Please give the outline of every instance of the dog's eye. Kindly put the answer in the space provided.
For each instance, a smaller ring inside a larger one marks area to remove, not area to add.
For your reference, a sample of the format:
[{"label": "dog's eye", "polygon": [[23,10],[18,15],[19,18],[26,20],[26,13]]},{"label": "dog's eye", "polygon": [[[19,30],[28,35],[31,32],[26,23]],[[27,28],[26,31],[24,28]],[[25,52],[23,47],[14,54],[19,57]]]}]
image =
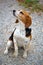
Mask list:
[{"label": "dog's eye", "polygon": [[22,14],[23,14],[23,12],[19,12]]}]

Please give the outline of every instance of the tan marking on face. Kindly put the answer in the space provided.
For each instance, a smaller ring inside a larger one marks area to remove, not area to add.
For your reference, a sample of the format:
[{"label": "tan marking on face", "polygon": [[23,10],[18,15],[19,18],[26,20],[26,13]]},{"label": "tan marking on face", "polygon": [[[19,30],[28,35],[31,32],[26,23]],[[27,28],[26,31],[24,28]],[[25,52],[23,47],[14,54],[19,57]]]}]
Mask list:
[{"label": "tan marking on face", "polygon": [[30,17],[29,13],[23,10],[19,11],[23,13],[20,13],[19,16],[20,20],[24,23],[26,28],[30,26],[32,23],[31,17]]},{"label": "tan marking on face", "polygon": [[19,22],[17,18],[15,22],[16,23],[18,23]]}]

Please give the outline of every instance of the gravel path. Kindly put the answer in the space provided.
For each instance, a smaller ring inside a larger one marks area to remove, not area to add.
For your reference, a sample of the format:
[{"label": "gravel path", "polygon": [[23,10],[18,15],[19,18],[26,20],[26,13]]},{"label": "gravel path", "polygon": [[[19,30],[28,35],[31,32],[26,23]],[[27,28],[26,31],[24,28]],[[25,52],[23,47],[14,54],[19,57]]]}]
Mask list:
[{"label": "gravel path", "polygon": [[[41,15],[36,14],[38,13],[33,13],[31,14],[32,18],[32,26],[31,26],[33,30],[33,34],[32,32],[33,36],[33,38],[31,42],[31,46],[30,46],[27,59],[23,59],[20,51],[20,55],[16,58],[13,58],[12,55],[12,53],[10,53],[7,55],[5,55],[3,54],[6,44],[7,41],[14,28],[14,23],[16,19],[13,15],[12,13],[13,9],[19,10],[17,9],[22,9],[29,10],[27,9],[26,9],[18,4],[19,3],[15,1],[17,0],[0,0],[0,65],[43,65],[43,14],[41,11]],[[21,49],[21,51],[22,51],[22,50]]]}]

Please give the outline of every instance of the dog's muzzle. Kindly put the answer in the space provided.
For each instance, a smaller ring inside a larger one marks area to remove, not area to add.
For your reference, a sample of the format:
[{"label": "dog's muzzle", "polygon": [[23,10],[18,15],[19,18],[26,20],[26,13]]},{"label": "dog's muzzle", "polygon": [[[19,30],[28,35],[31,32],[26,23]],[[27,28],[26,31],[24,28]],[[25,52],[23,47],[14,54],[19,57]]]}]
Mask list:
[{"label": "dog's muzzle", "polygon": [[15,14],[16,10],[13,10],[13,14],[15,17]]}]

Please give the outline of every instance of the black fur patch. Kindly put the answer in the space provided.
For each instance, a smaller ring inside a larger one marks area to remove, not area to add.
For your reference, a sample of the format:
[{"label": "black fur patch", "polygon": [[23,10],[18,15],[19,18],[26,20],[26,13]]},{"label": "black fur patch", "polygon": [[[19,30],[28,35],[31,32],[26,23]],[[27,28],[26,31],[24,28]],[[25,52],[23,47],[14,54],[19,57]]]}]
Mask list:
[{"label": "black fur patch", "polygon": [[14,32],[16,29],[16,27],[9,38],[9,40],[12,40],[13,42],[13,36]]},{"label": "black fur patch", "polygon": [[26,37],[29,37],[31,34],[31,28],[25,28],[26,33]]}]

